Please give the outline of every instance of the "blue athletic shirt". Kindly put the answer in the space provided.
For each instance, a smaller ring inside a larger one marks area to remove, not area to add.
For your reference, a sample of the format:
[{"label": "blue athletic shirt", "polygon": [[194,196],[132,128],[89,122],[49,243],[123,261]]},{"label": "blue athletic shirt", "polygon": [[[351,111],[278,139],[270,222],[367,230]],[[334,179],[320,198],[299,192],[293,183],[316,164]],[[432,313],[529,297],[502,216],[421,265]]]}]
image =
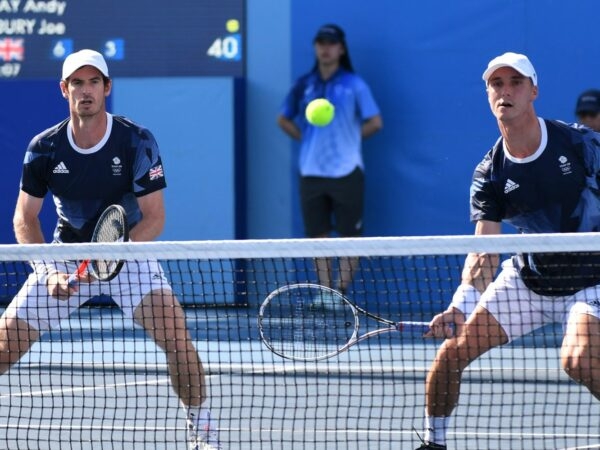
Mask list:
[{"label": "blue athletic shirt", "polygon": [[[318,70],[314,70],[298,79],[285,99],[280,112],[286,118],[296,121],[302,133],[302,139],[300,149],[299,168],[302,176],[311,176],[337,178],[348,175],[357,167],[364,168],[361,147],[361,128],[364,121],[379,114],[379,109],[367,84],[356,74],[341,68],[326,82],[321,78]],[[309,102],[318,98],[326,98],[335,106],[335,114],[331,123],[323,127],[313,126],[305,119],[305,109]]]},{"label": "blue athletic shirt", "polygon": [[[598,186],[598,178],[600,174],[600,134],[579,125],[568,125],[563,122],[539,119],[542,134],[541,145],[534,154],[526,158],[515,158],[505,151],[502,139],[488,152],[475,170],[471,187],[471,217],[472,221],[485,220],[497,222],[503,221],[515,227],[522,233],[548,233],[593,232],[600,230],[600,201]],[[516,255],[513,259],[525,282],[533,291],[546,295],[567,295],[600,282],[600,255],[587,253],[537,253]]]},{"label": "blue athletic shirt", "polygon": [[107,113],[107,131],[100,143],[89,149],[78,148],[73,141],[70,119],[65,120],[34,137],[28,147],[25,155],[20,187],[25,192],[35,197],[42,198],[50,191],[53,196],[58,218],[54,234],[54,242],[89,242],[97,219],[105,208],[112,204],[120,204],[125,208],[130,226],[134,226],[142,217],[136,198],[164,188],[166,184],[157,142],[150,131],[121,116],[114,116]]}]

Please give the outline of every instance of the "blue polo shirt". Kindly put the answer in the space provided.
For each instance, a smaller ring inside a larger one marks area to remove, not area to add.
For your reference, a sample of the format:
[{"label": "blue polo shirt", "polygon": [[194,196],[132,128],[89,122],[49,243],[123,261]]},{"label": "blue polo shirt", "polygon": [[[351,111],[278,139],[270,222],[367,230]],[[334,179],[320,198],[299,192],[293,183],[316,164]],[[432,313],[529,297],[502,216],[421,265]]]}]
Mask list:
[{"label": "blue polo shirt", "polygon": [[[329,80],[322,80],[317,69],[298,79],[286,97],[280,111],[281,115],[297,123],[302,133],[300,150],[299,167],[302,176],[312,176],[334,178],[346,176],[358,167],[363,168],[361,128],[364,121],[381,113],[367,84],[356,74],[340,68]],[[331,123],[323,127],[313,126],[305,119],[305,109],[309,102],[318,98],[326,98],[335,106],[335,116]]]}]

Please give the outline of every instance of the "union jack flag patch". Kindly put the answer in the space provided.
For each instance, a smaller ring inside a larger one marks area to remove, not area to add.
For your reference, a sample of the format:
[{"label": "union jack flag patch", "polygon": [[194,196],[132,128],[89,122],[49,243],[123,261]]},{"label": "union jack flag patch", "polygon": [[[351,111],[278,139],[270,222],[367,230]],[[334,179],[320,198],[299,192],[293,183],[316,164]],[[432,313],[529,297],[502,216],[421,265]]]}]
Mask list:
[{"label": "union jack flag patch", "polygon": [[149,171],[149,178],[151,181],[156,179],[161,178],[164,176],[162,165],[156,165],[158,166],[152,167]]}]

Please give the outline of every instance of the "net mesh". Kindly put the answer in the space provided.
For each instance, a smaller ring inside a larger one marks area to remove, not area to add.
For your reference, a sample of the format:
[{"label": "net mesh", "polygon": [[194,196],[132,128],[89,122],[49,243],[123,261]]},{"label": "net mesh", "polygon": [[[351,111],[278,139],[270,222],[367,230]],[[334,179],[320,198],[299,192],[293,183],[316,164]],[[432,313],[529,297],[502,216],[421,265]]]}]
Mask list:
[{"label": "net mesh", "polygon": [[[422,434],[425,399],[425,377],[441,342],[411,334],[389,333],[368,339],[333,358],[316,362],[287,361],[270,352],[260,341],[256,320],[260,305],[270,292],[289,283],[316,283],[315,258],[331,257],[335,267],[341,257],[359,257],[359,266],[346,295],[367,311],[392,320],[427,320],[446,307],[458,283],[467,252],[500,253],[504,258],[515,252],[600,252],[600,242],[594,234],[558,235],[474,237],[470,236],[302,240],[182,242],[56,245],[2,245],[0,251],[0,295],[5,309],[31,272],[28,261],[79,260],[91,257],[127,260],[124,272],[132,262],[158,258],[173,290],[184,307],[187,327],[205,369],[208,398],[206,404],[217,421],[222,448],[241,449],[355,449],[416,448],[421,444],[415,430]],[[112,296],[121,294],[124,283],[138,284],[138,279],[122,276],[102,285],[102,292],[60,322],[60,326],[44,334],[18,362],[8,369],[5,351],[0,362],[0,447],[13,449],[176,449],[187,448],[186,415],[174,390],[166,355],[144,329],[113,305]],[[595,448],[600,444],[599,403],[586,388],[572,381],[561,368],[562,324],[549,324],[475,360],[464,373],[460,399],[448,432],[448,448],[514,449],[543,448]],[[361,316],[361,334],[381,325]],[[14,353],[17,342],[5,342]]]}]

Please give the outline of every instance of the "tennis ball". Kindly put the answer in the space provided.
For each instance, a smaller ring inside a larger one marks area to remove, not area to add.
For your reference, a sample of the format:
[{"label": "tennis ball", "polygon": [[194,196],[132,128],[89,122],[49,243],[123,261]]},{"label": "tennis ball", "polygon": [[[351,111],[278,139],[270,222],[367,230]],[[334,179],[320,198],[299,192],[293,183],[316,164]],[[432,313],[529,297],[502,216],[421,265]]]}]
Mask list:
[{"label": "tennis ball", "polygon": [[313,100],[307,105],[305,113],[306,118],[309,123],[316,126],[325,126],[329,124],[334,117],[335,112],[335,108],[331,102],[324,98],[320,98]]},{"label": "tennis ball", "polygon": [[226,27],[227,31],[231,33],[235,33],[239,31],[240,27],[239,21],[236,19],[231,19],[226,22]]}]

